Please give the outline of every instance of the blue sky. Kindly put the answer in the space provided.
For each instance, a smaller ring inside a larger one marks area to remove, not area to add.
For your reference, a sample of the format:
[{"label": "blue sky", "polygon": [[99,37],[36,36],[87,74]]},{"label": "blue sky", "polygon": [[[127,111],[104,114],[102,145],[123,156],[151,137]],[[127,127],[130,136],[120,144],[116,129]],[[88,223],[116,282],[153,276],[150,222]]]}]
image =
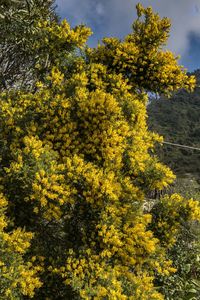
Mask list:
[{"label": "blue sky", "polygon": [[[135,0],[56,0],[57,10],[60,16],[67,19],[72,26],[80,24],[85,24],[91,28],[94,34],[89,41],[89,46],[95,46],[102,37],[109,36],[115,36],[121,38],[131,31],[131,25],[136,17],[135,5],[139,2]],[[170,18],[172,23],[171,33],[167,47],[169,49],[177,55],[181,54],[180,64],[185,66],[190,71],[200,68],[200,0],[141,0],[140,2],[145,6],[150,6],[163,17],[165,16]]]}]

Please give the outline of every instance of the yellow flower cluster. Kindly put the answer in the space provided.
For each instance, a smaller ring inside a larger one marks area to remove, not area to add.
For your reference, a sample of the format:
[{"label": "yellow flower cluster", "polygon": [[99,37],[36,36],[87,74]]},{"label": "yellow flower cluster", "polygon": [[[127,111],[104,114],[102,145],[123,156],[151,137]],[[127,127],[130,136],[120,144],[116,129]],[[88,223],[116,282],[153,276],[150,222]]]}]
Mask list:
[{"label": "yellow flower cluster", "polygon": [[22,294],[30,297],[31,299],[35,293],[35,289],[40,288],[42,284],[37,273],[41,271],[41,267],[35,266],[30,262],[25,262],[22,256],[30,246],[30,241],[33,237],[33,234],[29,232],[26,232],[20,228],[18,228],[10,232],[6,232],[6,228],[8,224],[8,221],[3,213],[7,207],[8,203],[5,197],[1,193],[0,198],[0,250],[1,254],[0,263],[0,271],[1,293],[1,299],[15,299]]},{"label": "yellow flower cluster", "polygon": [[5,210],[7,206],[7,202],[5,198],[1,193],[0,195],[0,231],[4,231],[3,230],[7,225],[6,219],[4,213]]},{"label": "yellow flower cluster", "polygon": [[200,221],[200,205],[199,201],[191,199],[186,203],[186,207],[189,212],[189,219],[192,220],[196,220]]},{"label": "yellow flower cluster", "polygon": [[[81,47],[84,45],[88,38],[91,34],[92,33],[90,29],[82,25],[80,25],[72,29],[71,29],[69,24],[65,19],[59,24],[56,22],[46,21],[42,21],[38,23],[38,27],[42,29],[41,33],[46,34],[46,35],[44,39],[44,45],[47,45],[51,47],[54,52],[57,49],[62,49],[64,44],[68,51],[72,50],[76,47]],[[41,43],[37,42],[36,41],[35,46],[36,48],[41,47]],[[51,44],[50,42],[51,39]]]},{"label": "yellow flower cluster", "polygon": [[199,202],[192,199],[187,200],[178,194],[173,194],[170,196],[165,196],[155,208],[158,213],[156,213],[157,216],[154,222],[154,232],[159,236],[162,243],[165,247],[169,248],[173,246],[176,241],[178,233],[181,227],[181,223],[184,219],[184,221],[190,221],[194,220],[199,221],[200,217],[200,206]]},{"label": "yellow flower cluster", "polygon": [[25,252],[30,245],[30,241],[34,235],[31,233],[24,232],[19,228],[15,230],[10,235],[4,234],[4,237],[3,237],[10,249],[10,251],[15,251],[21,253],[25,253]]},{"label": "yellow flower cluster", "polygon": [[177,65],[177,59],[170,51],[163,51],[162,47],[167,41],[169,35],[170,25],[169,19],[165,18],[161,19],[158,14],[153,12],[151,7],[145,8],[139,4],[137,7],[138,19],[133,24],[133,32],[126,37],[123,42],[115,38],[107,38],[103,39],[103,45],[99,45],[96,49],[88,50],[88,55],[92,62],[98,63],[102,62],[109,70],[122,73],[132,86],[141,90],[159,92],[169,95],[174,90],[181,88],[185,88],[189,90],[193,90],[195,86],[196,81],[194,76],[188,77],[186,74],[186,70]]},{"label": "yellow flower cluster", "polygon": [[41,271],[41,268],[39,267],[30,266],[30,267],[26,269],[23,267],[19,269],[21,269],[20,276],[21,274],[21,279],[19,283],[23,295],[28,296],[31,298],[33,297],[35,293],[34,290],[39,288],[43,285],[42,284],[38,276],[38,271]]},{"label": "yellow flower cluster", "polygon": [[[86,250],[88,257],[83,257],[78,260],[74,258],[68,258],[66,267],[54,270],[55,273],[62,274],[64,281],[67,285],[70,284],[79,289],[81,298],[84,299],[94,299],[98,300],[106,298],[107,299],[122,299],[126,300],[130,299],[135,300],[144,299],[148,300],[149,299],[159,300],[164,299],[162,295],[154,289],[153,284],[154,277],[145,272],[136,272],[136,275],[132,272],[128,272],[128,268],[125,266],[116,265],[112,267],[107,264],[97,255],[93,255],[90,250]],[[128,293],[127,294],[123,292],[123,281],[127,284],[126,288]],[[126,282],[127,278],[130,282]]]}]

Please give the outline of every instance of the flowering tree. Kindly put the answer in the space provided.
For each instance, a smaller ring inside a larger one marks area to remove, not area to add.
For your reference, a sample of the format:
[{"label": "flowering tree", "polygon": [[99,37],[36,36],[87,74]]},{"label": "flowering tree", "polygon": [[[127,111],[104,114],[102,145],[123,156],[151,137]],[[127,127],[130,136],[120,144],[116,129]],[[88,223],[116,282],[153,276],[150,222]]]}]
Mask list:
[{"label": "flowering tree", "polygon": [[186,71],[180,67],[171,52],[162,50],[169,34],[170,23],[168,19],[162,19],[149,8],[145,9],[141,5],[137,5],[138,18],[133,25],[133,31],[122,41],[115,38],[106,38],[101,45],[93,49],[84,46],[91,31],[82,25],[72,29],[66,21],[60,23],[40,22],[42,42],[37,42],[35,46],[42,51],[44,43],[48,43],[50,64],[43,74],[43,60],[37,66],[41,75],[34,92],[27,93],[20,91],[1,94],[0,115],[1,119],[0,142],[1,170],[1,192],[8,201],[8,213],[13,222],[11,229],[17,230],[21,227],[34,234],[27,257],[30,257],[40,272],[40,287],[31,282],[36,291],[34,299],[165,299],[156,287],[157,278],[173,275],[176,270],[167,255],[168,251],[176,242],[182,220],[186,221],[199,219],[200,213],[198,202],[191,200],[187,200],[176,194],[163,199],[158,210],[153,209],[147,212],[145,208],[146,196],[150,190],[164,188],[173,181],[174,176],[170,169],[160,163],[153,152],[155,142],[161,141],[160,137],[148,131],[146,120],[147,91],[169,94],[179,88],[194,89],[195,79],[186,75]]}]

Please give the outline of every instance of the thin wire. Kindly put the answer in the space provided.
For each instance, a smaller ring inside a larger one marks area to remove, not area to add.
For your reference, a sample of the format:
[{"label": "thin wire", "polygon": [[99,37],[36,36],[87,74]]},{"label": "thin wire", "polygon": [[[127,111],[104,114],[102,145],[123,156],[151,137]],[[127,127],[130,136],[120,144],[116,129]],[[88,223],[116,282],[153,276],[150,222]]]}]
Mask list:
[{"label": "thin wire", "polygon": [[192,150],[196,150],[200,151],[200,148],[190,146],[178,144],[164,141],[161,143],[166,144],[178,147],[192,149]]}]

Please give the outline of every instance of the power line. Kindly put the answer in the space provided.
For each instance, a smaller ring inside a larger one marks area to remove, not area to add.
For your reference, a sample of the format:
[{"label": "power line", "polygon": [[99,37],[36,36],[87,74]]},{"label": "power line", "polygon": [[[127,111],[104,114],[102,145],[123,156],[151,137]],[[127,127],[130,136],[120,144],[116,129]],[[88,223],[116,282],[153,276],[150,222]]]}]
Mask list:
[{"label": "power line", "polygon": [[189,146],[180,144],[174,143],[164,141],[161,143],[174,146],[184,148],[195,150],[196,150],[200,151],[200,148]]}]

